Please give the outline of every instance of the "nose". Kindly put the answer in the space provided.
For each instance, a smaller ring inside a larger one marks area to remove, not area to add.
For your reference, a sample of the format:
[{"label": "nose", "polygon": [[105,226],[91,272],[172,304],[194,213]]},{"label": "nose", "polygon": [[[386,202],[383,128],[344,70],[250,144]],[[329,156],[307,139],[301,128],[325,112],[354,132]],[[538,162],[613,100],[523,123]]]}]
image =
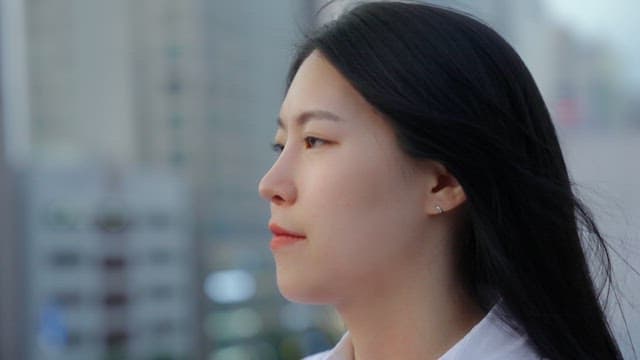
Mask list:
[{"label": "nose", "polygon": [[284,160],[282,154],[266,174],[261,179],[258,186],[258,190],[261,197],[274,204],[284,206],[292,204],[295,200],[297,196],[297,190],[292,177],[290,167],[291,166],[280,160]]}]

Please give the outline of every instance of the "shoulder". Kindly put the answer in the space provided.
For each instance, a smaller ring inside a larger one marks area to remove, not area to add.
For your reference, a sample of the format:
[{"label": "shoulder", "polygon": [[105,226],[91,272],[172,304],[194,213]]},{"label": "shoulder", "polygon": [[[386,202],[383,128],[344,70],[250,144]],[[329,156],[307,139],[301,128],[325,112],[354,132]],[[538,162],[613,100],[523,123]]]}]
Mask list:
[{"label": "shoulder", "polygon": [[311,355],[303,358],[302,360],[349,360],[353,358],[353,349],[351,343],[350,335],[348,331],[347,331],[333,349]]},{"label": "shoulder", "polygon": [[503,360],[517,359],[522,360],[537,360],[541,359],[530,340],[526,335],[513,329],[499,318],[496,314],[498,310],[505,310],[494,307],[484,319],[479,323],[464,337],[439,359],[444,360],[480,359]]}]

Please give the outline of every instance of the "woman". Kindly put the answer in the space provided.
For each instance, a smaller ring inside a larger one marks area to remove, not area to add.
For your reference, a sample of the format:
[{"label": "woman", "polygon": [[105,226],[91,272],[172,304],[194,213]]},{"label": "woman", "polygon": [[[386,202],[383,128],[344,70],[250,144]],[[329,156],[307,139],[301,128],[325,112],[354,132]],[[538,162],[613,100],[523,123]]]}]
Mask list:
[{"label": "woman", "polygon": [[271,247],[276,263],[278,285],[282,295],[294,302],[334,305],[349,330],[335,348],[308,359],[600,359],[622,358],[609,328],[587,265],[579,234],[600,257],[610,277],[608,253],[592,219],[574,195],[552,122],[534,81],[517,54],[498,34],[476,20],[443,8],[414,3],[384,2],[360,4],[306,39],[299,50],[289,73],[287,93],[281,107],[274,147],[280,156],[259,184],[259,193],[271,204],[270,228],[274,234]]}]

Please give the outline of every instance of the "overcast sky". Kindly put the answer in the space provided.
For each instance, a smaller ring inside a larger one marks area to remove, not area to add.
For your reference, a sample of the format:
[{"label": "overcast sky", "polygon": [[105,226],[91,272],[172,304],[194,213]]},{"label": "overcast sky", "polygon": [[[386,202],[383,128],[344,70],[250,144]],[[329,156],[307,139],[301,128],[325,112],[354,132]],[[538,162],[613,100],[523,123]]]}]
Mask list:
[{"label": "overcast sky", "polygon": [[568,23],[582,34],[609,42],[615,50],[625,68],[624,79],[628,80],[628,85],[640,91],[640,0],[544,0],[552,16],[564,23]]}]

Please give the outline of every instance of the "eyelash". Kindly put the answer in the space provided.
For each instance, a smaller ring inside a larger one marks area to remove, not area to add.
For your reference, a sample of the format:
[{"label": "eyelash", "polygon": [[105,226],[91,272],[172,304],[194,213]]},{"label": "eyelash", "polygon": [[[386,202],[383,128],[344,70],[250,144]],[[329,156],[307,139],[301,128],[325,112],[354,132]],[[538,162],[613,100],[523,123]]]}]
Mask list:
[{"label": "eyelash", "polygon": [[[271,146],[273,150],[277,153],[281,153],[284,149],[284,145],[277,143],[272,143]],[[304,138],[305,144],[307,144],[309,139],[315,141],[313,142],[318,142],[318,141],[326,145],[327,141],[321,139],[316,137],[308,136]]]}]

